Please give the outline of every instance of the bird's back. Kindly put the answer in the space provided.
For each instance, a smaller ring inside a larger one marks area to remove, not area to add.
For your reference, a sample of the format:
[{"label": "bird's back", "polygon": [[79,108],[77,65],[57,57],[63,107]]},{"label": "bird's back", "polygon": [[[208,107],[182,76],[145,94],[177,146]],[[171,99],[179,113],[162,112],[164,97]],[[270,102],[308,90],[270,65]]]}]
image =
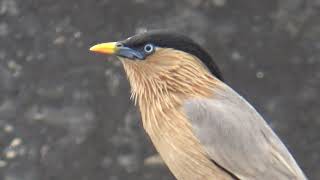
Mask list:
[{"label": "bird's back", "polygon": [[245,100],[228,86],[221,83],[221,87],[216,89],[210,99],[194,99],[185,101],[184,108],[190,122],[197,137],[205,148],[210,158],[218,164],[231,172],[240,179],[288,180],[297,179],[301,180],[306,179],[303,173],[285,146],[255,109]]}]

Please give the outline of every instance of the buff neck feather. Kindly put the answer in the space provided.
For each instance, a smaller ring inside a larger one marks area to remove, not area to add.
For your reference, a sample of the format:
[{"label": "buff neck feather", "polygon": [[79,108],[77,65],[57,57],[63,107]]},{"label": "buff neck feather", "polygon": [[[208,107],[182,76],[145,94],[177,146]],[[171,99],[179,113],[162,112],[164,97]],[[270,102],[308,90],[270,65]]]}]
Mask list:
[{"label": "buff neck feather", "polygon": [[199,97],[207,97],[212,95],[212,90],[217,87],[218,80],[211,75],[210,73],[197,58],[186,53],[171,49],[157,49],[157,52],[150,56],[145,61],[134,61],[125,59],[121,59],[126,73],[130,82],[132,95],[131,97],[135,102],[140,104],[144,102],[151,104],[155,103],[164,105],[166,107],[170,107],[178,103],[182,99],[196,96]]},{"label": "buff neck feather", "polygon": [[158,151],[169,168],[178,179],[232,179],[222,170],[213,164],[207,157],[200,143],[194,135],[190,124],[181,110],[181,106],[185,99],[196,97],[212,97],[214,88],[217,88],[220,81],[213,77],[200,61],[195,57],[183,52],[170,49],[157,49],[156,53],[150,56],[145,61],[134,61],[125,59],[121,59],[131,86],[132,96],[135,102],[139,104],[143,125],[147,133]]}]

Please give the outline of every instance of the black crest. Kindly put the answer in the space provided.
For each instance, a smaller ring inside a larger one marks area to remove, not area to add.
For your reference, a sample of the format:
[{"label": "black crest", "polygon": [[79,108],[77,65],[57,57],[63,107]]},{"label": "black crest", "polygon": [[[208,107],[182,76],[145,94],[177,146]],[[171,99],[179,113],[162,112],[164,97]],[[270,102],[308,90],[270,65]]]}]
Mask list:
[{"label": "black crest", "polygon": [[223,81],[223,78],[221,73],[218,67],[213,60],[209,54],[198,44],[188,37],[184,35],[167,31],[163,31],[156,30],[152,31],[149,31],[144,33],[138,34],[126,40],[122,41],[123,44],[128,47],[133,48],[138,48],[143,46],[148,43],[154,44],[156,46],[166,48],[172,48],[174,49],[183,51],[193,55],[200,59],[207,67],[213,75],[222,81]]}]

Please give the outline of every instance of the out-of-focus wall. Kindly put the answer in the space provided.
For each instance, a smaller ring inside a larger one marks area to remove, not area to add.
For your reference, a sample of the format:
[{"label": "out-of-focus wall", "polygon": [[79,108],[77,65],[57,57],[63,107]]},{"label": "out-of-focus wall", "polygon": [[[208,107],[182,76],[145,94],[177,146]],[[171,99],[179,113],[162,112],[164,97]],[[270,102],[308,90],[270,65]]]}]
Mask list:
[{"label": "out-of-focus wall", "polygon": [[193,38],[209,51],[223,71],[227,83],[248,99],[269,122],[290,150],[310,179],[320,179],[320,108],[320,0],[313,0],[236,0],[183,0],[177,1],[165,0],[5,0],[0,0],[0,180],[120,180],[124,179],[155,180],[174,179],[167,168],[153,159],[156,152],[142,128],[137,110],[129,99],[129,86],[120,63],[115,58],[89,53],[88,48],[95,43],[122,39],[147,29],[162,28],[183,32]]}]

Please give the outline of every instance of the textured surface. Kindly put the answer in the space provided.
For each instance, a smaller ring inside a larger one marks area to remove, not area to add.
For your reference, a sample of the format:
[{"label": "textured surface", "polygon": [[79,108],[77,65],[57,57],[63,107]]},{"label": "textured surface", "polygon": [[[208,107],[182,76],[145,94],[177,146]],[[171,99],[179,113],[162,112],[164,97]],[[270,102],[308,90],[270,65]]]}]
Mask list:
[{"label": "textured surface", "polygon": [[88,1],[84,0],[0,0],[0,180],[68,180],[72,179],[87,180],[108,179],[112,180],[127,179],[173,179],[165,166],[154,164],[154,149],[141,127],[140,119],[133,105],[129,100],[129,87],[119,62],[113,58],[89,53],[87,48],[96,42],[118,40],[148,28],[169,28],[185,32],[208,49],[220,66],[227,82],[254,105],[269,122],[294,155],[309,179],[320,179],[318,168],[320,161],[320,116],[319,112],[320,104],[320,43],[319,0],[241,0],[237,1],[219,0],[182,0],[178,1],[126,0],[115,1],[105,0]]}]

